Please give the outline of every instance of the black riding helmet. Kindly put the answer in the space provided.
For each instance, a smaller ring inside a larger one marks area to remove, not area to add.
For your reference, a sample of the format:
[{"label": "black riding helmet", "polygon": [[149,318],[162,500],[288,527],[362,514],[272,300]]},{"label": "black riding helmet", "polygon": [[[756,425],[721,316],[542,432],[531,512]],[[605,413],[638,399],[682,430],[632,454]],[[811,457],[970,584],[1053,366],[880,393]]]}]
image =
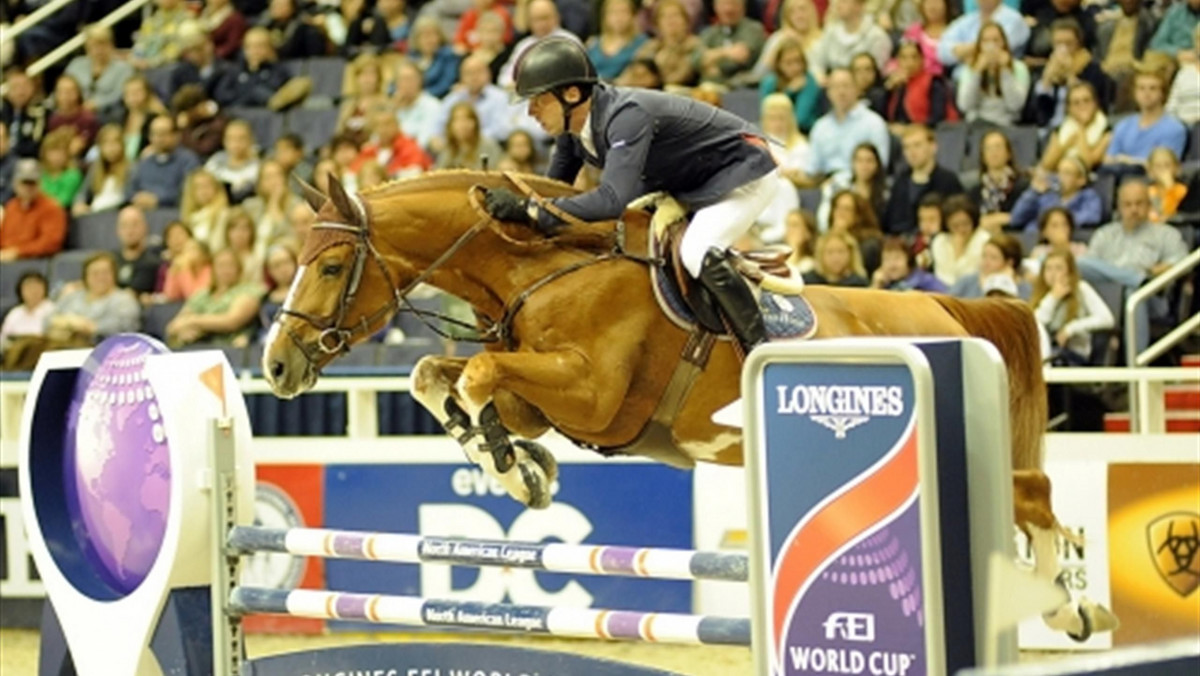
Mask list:
[{"label": "black riding helmet", "polygon": [[[515,83],[516,95],[521,99],[527,99],[549,92],[557,98],[564,110],[564,128],[570,128],[566,121],[573,109],[589,98],[592,88],[598,81],[597,71],[579,42],[561,37],[553,37],[539,41],[527,50],[519,59],[515,69]],[[571,86],[577,86],[583,94],[579,102],[572,104],[565,100],[563,93]]]}]

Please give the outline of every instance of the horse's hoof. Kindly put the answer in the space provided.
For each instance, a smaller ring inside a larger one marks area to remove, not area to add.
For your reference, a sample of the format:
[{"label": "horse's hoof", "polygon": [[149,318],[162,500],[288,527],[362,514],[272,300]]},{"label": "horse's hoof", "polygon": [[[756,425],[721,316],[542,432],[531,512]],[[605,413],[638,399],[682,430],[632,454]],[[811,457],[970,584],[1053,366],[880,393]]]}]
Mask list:
[{"label": "horse's hoof", "polygon": [[542,445],[534,441],[523,439],[514,439],[513,444],[520,449],[526,452],[530,458],[541,467],[549,483],[556,481],[558,474],[558,469],[556,460],[552,454]]},{"label": "horse's hoof", "polygon": [[526,499],[522,500],[528,507],[535,509],[545,509],[551,504],[552,498],[550,487],[551,483],[541,465],[530,461],[521,461],[516,465],[527,493]]}]

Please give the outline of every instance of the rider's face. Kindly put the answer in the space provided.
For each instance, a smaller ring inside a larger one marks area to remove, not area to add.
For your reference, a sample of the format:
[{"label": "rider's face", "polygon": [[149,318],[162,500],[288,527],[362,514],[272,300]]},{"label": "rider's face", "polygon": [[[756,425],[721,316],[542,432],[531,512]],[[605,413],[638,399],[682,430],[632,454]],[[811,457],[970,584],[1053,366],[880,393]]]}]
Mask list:
[{"label": "rider's face", "polygon": [[552,93],[546,92],[529,99],[528,108],[529,115],[534,118],[549,136],[558,136],[564,132],[564,126],[562,105]]}]

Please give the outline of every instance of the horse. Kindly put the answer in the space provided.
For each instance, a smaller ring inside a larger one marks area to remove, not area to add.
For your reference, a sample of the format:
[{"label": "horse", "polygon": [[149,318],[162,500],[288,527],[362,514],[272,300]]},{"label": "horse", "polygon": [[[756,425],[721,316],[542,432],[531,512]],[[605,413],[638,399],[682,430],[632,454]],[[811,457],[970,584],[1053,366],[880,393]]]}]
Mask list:
[{"label": "horse", "polygon": [[[384,328],[418,284],[428,284],[470,303],[489,342],[483,351],[468,358],[425,356],[413,368],[413,394],[460,444],[469,459],[498,479],[515,499],[533,508],[548,506],[557,469],[552,454],[534,440],[553,428],[581,446],[607,453],[637,453],[684,468],[700,462],[742,464],[742,431],[714,422],[712,414],[739,398],[741,356],[735,340],[705,340],[672,322],[657,304],[645,258],[628,252],[648,250],[648,218],[630,210],[619,223],[575,224],[549,239],[522,226],[497,222],[480,207],[482,190],[516,186],[537,199],[575,194],[573,187],[547,178],[462,170],[435,172],[350,194],[332,177],[328,196],[303,186],[318,218],[300,256],[301,266],[266,340],[262,369],[275,395],[288,399],[309,390],[330,360]],[[1015,522],[1031,538],[1038,576],[1052,581],[1058,577],[1057,537],[1064,532],[1050,508],[1050,481],[1042,471],[1042,446],[1048,411],[1037,329],[1031,309],[1019,301],[995,298],[964,300],[938,295],[812,285],[802,291],[817,317],[816,339],[841,336],[980,337],[992,341],[1005,360],[1009,380]],[[1055,621],[1078,637],[1106,624],[1103,608],[1082,603],[1057,613]],[[671,400],[670,416],[661,416],[664,400]],[[686,388],[674,382],[686,371]]]}]

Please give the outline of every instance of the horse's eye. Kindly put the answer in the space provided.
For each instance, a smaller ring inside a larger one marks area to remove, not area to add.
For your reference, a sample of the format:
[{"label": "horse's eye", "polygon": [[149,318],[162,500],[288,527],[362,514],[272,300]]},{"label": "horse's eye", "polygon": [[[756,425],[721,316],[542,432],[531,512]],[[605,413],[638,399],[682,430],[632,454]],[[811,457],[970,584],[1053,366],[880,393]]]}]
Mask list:
[{"label": "horse's eye", "polygon": [[321,271],[323,276],[334,277],[340,274],[343,268],[342,264],[338,263],[334,263],[330,264],[327,264],[323,266]]}]

